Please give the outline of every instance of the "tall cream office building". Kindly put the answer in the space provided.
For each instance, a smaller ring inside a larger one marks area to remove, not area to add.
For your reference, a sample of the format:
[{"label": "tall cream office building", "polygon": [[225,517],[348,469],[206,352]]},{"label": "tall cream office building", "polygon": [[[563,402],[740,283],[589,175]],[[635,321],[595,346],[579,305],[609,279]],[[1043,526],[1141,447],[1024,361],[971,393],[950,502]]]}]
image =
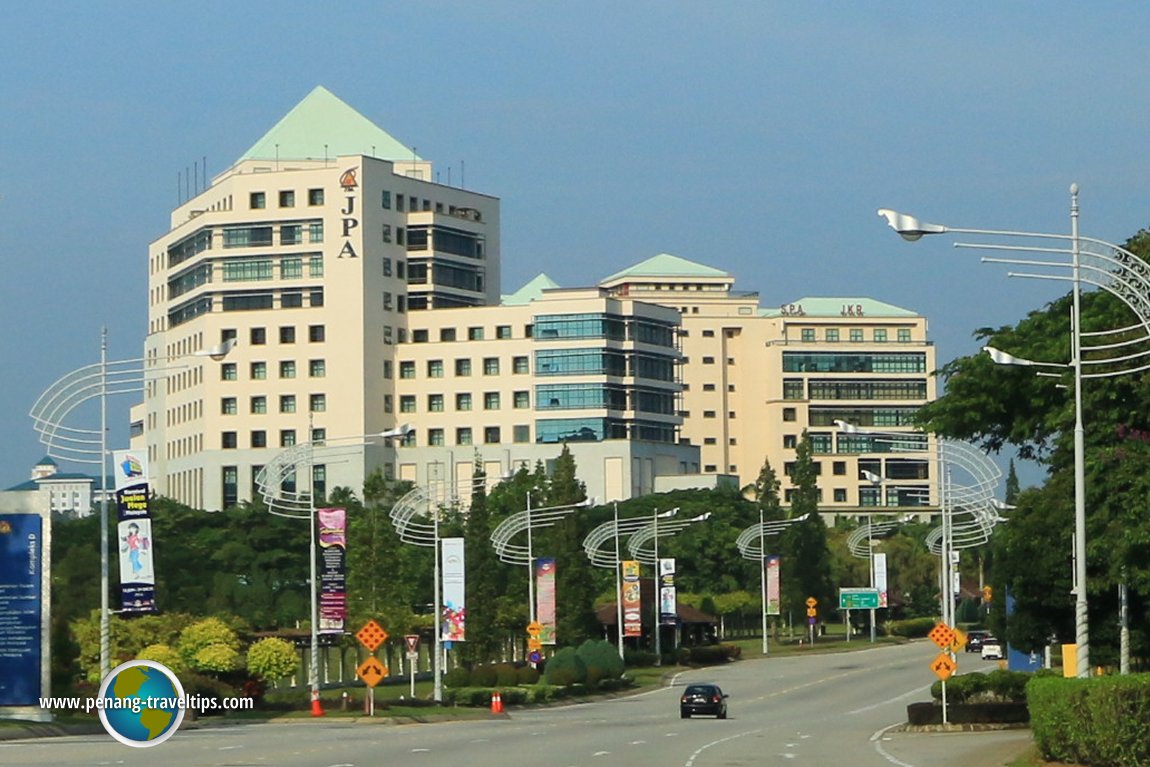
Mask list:
[{"label": "tall cream office building", "polygon": [[[609,501],[667,489],[753,481],[765,458],[784,476],[803,428],[814,437],[826,510],[846,511],[926,494],[931,469],[925,456],[887,455],[869,438],[839,433],[836,419],[876,428],[905,428],[915,408],[933,397],[934,358],[922,316],[868,299],[806,299],[774,309],[759,308],[757,295],[735,293],[730,274],[663,254],[587,287],[561,288],[542,275],[512,295],[500,296],[499,199],[438,182],[432,166],[323,88],[317,88],[205,189],[172,211],[171,229],[149,248],[149,323],[145,354],[155,367],[143,402],[133,410],[133,449],[146,450],[156,492],[213,511],[254,497],[254,476],[280,451],[305,442],[356,443],[329,460],[317,449],[312,480],[319,493],[341,484],[359,491],[365,474],[377,468],[389,476],[425,484],[466,485],[478,454],[490,478],[554,457],[569,444],[590,494]],[[359,440],[403,424],[411,428],[401,440]],[[217,360],[194,355],[232,341],[235,348]],[[893,480],[880,488],[859,479],[864,469]]]}]

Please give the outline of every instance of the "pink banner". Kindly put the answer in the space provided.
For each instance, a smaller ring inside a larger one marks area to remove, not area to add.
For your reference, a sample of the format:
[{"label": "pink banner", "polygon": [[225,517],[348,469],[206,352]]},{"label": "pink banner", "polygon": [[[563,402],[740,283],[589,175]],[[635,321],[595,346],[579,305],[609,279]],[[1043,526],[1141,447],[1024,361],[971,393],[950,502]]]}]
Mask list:
[{"label": "pink banner", "polygon": [[538,638],[542,645],[556,645],[556,561],[552,558],[537,558],[535,562],[536,598],[536,619],[543,628]]},{"label": "pink banner", "polygon": [[780,558],[776,555],[764,557],[764,564],[766,571],[767,615],[780,615]]},{"label": "pink banner", "polygon": [[346,577],[346,510],[341,508],[316,509],[320,563],[319,576],[319,614],[318,633],[340,633],[344,631],[347,614]]}]

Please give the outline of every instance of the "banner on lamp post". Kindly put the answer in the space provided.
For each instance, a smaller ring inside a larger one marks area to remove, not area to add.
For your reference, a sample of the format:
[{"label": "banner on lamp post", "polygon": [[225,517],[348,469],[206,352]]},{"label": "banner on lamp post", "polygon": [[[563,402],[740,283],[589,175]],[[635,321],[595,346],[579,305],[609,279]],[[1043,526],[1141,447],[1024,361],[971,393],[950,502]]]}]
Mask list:
[{"label": "banner on lamp post", "polygon": [[874,580],[874,584],[879,596],[879,607],[884,608],[888,607],[888,589],[886,559],[886,553],[873,553]]},{"label": "banner on lamp post", "polygon": [[465,568],[464,539],[459,537],[441,539],[442,559],[442,589],[443,599],[441,621],[441,638],[445,641],[462,641],[466,639]]},{"label": "banner on lamp post", "polygon": [[155,590],[154,543],[152,536],[150,510],[150,493],[146,457],[131,451],[113,451],[115,497],[118,514],[117,534],[119,553],[121,612],[131,614],[156,613]]},{"label": "banner on lamp post", "polygon": [[658,563],[659,605],[660,625],[677,625],[676,589],[675,584],[675,558],[661,558]]},{"label": "banner on lamp post", "polygon": [[316,509],[316,519],[320,560],[319,582],[320,588],[318,634],[344,633],[347,614],[346,569],[347,528],[346,510],[342,508]]},{"label": "banner on lamp post", "polygon": [[535,577],[536,619],[542,628],[538,638],[541,644],[548,645],[555,645],[557,628],[556,617],[556,562],[554,558],[536,558],[535,563]]},{"label": "banner on lamp post", "polygon": [[624,637],[639,637],[642,633],[640,570],[639,562],[634,560],[627,560],[620,563],[622,575],[621,593],[624,627]]},{"label": "banner on lamp post", "polygon": [[764,557],[764,564],[766,575],[766,614],[771,615],[780,615],[781,610],[780,587],[780,558],[777,554]]}]

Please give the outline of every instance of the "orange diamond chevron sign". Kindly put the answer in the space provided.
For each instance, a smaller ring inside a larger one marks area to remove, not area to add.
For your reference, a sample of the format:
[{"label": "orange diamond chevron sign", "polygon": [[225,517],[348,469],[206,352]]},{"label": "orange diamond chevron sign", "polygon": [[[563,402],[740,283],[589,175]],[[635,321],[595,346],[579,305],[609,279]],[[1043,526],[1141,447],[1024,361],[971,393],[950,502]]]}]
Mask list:
[{"label": "orange diamond chevron sign", "polygon": [[931,663],[931,669],[941,680],[945,681],[952,676],[957,667],[956,663],[947,653],[940,653]]}]

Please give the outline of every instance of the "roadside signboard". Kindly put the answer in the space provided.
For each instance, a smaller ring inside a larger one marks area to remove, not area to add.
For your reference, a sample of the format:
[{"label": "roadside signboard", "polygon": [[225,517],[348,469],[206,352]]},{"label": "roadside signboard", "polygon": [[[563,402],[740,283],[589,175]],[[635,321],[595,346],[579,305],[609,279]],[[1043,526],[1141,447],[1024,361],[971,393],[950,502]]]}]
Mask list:
[{"label": "roadside signboard", "polygon": [[954,630],[945,623],[939,623],[929,632],[928,636],[937,646],[944,650],[949,648],[954,643],[955,639]]},{"label": "roadside signboard", "polygon": [[859,610],[870,609],[877,609],[881,606],[880,593],[878,589],[864,588],[839,588],[839,609]]},{"label": "roadside signboard", "polygon": [[364,682],[368,687],[373,688],[387,675],[388,669],[378,658],[371,656],[357,667],[357,674]]},{"label": "roadside signboard", "polygon": [[952,676],[957,666],[956,662],[945,652],[940,654],[929,664],[933,672],[944,682]]},{"label": "roadside signboard", "polygon": [[388,637],[388,633],[377,623],[373,620],[369,620],[355,635],[358,641],[368,650],[374,652]]}]

